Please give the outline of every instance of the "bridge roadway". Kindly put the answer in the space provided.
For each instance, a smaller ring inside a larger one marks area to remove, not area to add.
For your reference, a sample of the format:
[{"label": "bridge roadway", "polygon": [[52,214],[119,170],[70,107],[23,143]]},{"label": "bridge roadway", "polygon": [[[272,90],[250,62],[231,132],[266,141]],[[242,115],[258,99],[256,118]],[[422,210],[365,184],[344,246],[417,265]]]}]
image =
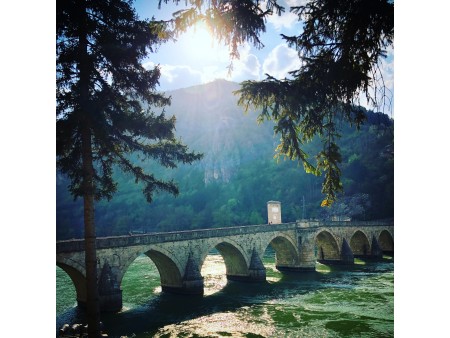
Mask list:
[{"label": "bridge roadway", "polygon": [[[383,253],[394,254],[394,221],[331,221],[327,222],[307,221],[298,221],[290,223],[230,227],[199,230],[97,238],[98,283],[101,311],[119,311],[122,307],[122,291],[120,287],[123,276],[132,262],[140,255],[145,254],[154,262],[159,272],[162,290],[166,292],[185,294],[203,294],[203,278],[200,272],[205,258],[212,249],[217,249],[224,259],[228,280],[248,282],[262,282],[266,280],[266,271],[261,259],[269,244],[276,252],[276,268],[281,271],[307,272],[315,270],[316,261],[331,265],[338,264],[353,264],[355,257],[375,259],[382,257]],[[85,306],[86,296],[84,239],[56,241],[56,263],[69,275],[75,286],[78,306]]]}]

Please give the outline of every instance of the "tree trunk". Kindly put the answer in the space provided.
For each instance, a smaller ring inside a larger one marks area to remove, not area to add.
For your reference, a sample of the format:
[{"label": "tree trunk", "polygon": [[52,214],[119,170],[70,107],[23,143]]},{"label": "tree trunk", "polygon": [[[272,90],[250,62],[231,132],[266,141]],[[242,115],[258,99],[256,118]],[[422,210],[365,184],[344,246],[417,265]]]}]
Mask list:
[{"label": "tree trunk", "polygon": [[81,113],[80,120],[82,156],[84,213],[85,251],[86,280],[87,302],[88,338],[96,338],[100,336],[100,315],[97,276],[96,237],[94,218],[94,174],[92,152],[91,113],[89,103],[89,94],[90,72],[88,51],[87,22],[86,1],[81,1],[79,5],[80,10],[79,33],[79,61],[80,105]]},{"label": "tree trunk", "polygon": [[99,299],[98,293],[97,272],[96,243],[96,235],[94,217],[94,200],[93,175],[91,137],[90,128],[85,126],[82,134],[83,162],[84,206],[84,220],[85,242],[85,260],[86,272],[87,306],[88,334],[90,338],[98,338],[100,331],[99,324],[100,320]]}]

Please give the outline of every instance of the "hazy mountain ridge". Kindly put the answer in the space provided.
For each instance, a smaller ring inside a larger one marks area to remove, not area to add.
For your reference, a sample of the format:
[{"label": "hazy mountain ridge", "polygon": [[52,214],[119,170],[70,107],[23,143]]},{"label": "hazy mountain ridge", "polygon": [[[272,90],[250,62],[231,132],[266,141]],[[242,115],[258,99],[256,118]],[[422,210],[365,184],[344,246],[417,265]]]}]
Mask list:
[{"label": "hazy mountain ridge", "polygon": [[204,153],[205,157],[199,164],[204,170],[204,183],[210,183],[214,181],[229,182],[238,170],[241,163],[253,160],[261,155],[273,156],[274,152],[271,147],[276,144],[271,123],[260,125],[256,123],[256,112],[250,112],[245,115],[242,108],[237,106],[238,97],[232,93],[240,88],[239,84],[222,80],[218,80],[207,84],[174,91],[168,93],[172,98],[172,104],[165,109],[167,115],[175,115],[177,119],[177,133],[190,148]]},{"label": "hazy mountain ridge", "polygon": [[[291,161],[282,161],[278,164],[273,160],[274,150],[280,140],[273,132],[273,123],[265,122],[259,126],[256,122],[257,112],[243,113],[243,109],[236,105],[238,97],[231,93],[239,88],[238,84],[222,80],[218,80],[209,84],[182,89],[166,93],[172,97],[172,104],[164,109],[167,116],[176,115],[176,134],[192,150],[204,153],[204,159],[192,165],[180,165],[178,169],[170,170],[152,163],[142,163],[146,170],[166,179],[175,179],[180,188],[180,195],[176,198],[165,193],[156,195],[152,204],[147,204],[141,192],[142,186],[134,184],[134,179],[119,172],[115,173],[119,190],[110,202],[102,201],[96,205],[97,236],[126,234],[129,230],[164,231],[262,223],[266,222],[266,203],[269,199],[282,201],[283,221],[293,221],[303,217],[312,218],[321,217],[323,211],[320,207],[322,178],[305,173],[302,167]],[[371,200],[363,214],[355,217],[366,219],[393,217],[393,121],[383,114],[367,112],[368,120],[359,132],[343,123],[340,143],[343,156],[342,169],[345,194],[350,197],[359,194],[368,194]],[[57,235],[59,239],[83,236],[82,208],[81,200],[74,202],[67,190],[67,180],[59,174],[57,180]],[[305,149],[313,154],[321,147],[320,140],[306,144]]]}]

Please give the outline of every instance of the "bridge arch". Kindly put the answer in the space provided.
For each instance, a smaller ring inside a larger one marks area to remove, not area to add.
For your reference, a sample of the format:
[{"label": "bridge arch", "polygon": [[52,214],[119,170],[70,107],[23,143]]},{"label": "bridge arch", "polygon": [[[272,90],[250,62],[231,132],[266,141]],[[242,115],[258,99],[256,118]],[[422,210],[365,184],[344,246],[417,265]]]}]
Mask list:
[{"label": "bridge arch", "polygon": [[[70,267],[79,272],[81,275],[86,276],[86,271],[84,265],[81,264],[76,260],[80,257],[76,257],[75,259],[65,258],[67,257],[61,257],[57,255],[56,265],[60,267],[65,266]],[[83,259],[83,264],[84,264],[84,253],[81,258]]]},{"label": "bridge arch", "polygon": [[85,305],[87,301],[86,279],[84,275],[78,270],[72,266],[62,262],[57,262],[57,266],[67,273],[71,280],[75,288],[76,292],[76,298],[78,305]]},{"label": "bridge arch", "polygon": [[238,279],[248,275],[248,263],[249,259],[246,256],[244,250],[235,242],[231,240],[227,239],[217,239],[216,241],[212,242],[207,251],[202,254],[200,266],[199,271],[203,265],[207,255],[214,248],[218,250],[222,257],[223,257],[226,269],[226,274],[228,279]]},{"label": "bridge arch", "polygon": [[276,256],[276,266],[293,266],[299,264],[299,253],[297,247],[295,243],[289,236],[282,234],[276,234],[271,237],[265,247],[263,254],[269,245],[274,249]]},{"label": "bridge arch", "polygon": [[170,288],[180,288],[182,285],[182,272],[181,268],[174,257],[168,252],[161,248],[153,247],[144,253],[153,261],[156,266],[159,273],[160,277],[161,286],[163,290]]},{"label": "bridge arch", "polygon": [[151,259],[151,260],[156,266],[160,276],[161,285],[167,282],[172,286],[173,283],[177,285],[181,285],[181,279],[182,269],[181,265],[171,252],[157,246],[152,246],[134,252],[125,259],[124,260],[124,265],[118,270],[117,279],[120,286],[123,278],[131,264],[141,255],[144,254]]},{"label": "bridge arch", "polygon": [[382,230],[378,238],[378,242],[380,247],[384,253],[393,253],[394,251],[394,242],[392,234],[387,230]]},{"label": "bridge arch", "polygon": [[349,244],[352,251],[355,257],[361,256],[366,256],[370,255],[371,250],[371,246],[367,235],[364,231],[360,230],[356,230],[351,237],[350,240]]},{"label": "bridge arch", "polygon": [[340,260],[340,252],[339,243],[335,236],[328,230],[325,229],[318,232],[315,237],[315,243],[317,251],[317,255],[316,256],[318,260]]}]

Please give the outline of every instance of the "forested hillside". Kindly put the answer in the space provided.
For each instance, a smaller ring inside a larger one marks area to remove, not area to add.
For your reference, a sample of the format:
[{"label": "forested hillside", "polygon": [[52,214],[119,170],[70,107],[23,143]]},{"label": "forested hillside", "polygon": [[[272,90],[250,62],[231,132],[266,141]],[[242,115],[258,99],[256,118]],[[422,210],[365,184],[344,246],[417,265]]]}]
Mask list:
[{"label": "forested hillside", "polygon": [[[159,177],[172,178],[179,184],[180,194],[177,198],[167,194],[157,195],[152,204],[147,203],[142,193],[142,187],[131,178],[117,171],[118,191],[110,202],[103,201],[96,204],[96,220],[97,236],[120,235],[135,231],[152,232],[267,223],[266,201],[271,200],[281,201],[283,223],[304,218],[328,219],[332,216],[349,216],[353,219],[377,219],[394,217],[394,185],[393,122],[386,114],[367,112],[367,120],[359,131],[342,123],[340,145],[343,156],[341,168],[345,194],[330,208],[320,208],[322,178],[305,173],[302,166],[288,160],[278,162],[272,158],[279,139],[273,132],[273,124],[266,122],[260,125],[256,123],[257,112],[246,114],[236,105],[237,99],[231,92],[239,88],[238,84],[220,80],[206,85],[192,87],[171,92],[172,105],[165,110],[165,115],[177,117],[177,134],[192,150],[204,152],[204,159],[193,165],[182,166],[174,170],[166,170],[151,163],[143,163],[144,167]],[[83,212],[81,199],[74,202],[67,189],[68,181],[58,173],[56,182],[57,194],[57,239],[79,238],[83,236]],[[316,152],[321,145],[317,142],[311,142],[305,149]]]}]

